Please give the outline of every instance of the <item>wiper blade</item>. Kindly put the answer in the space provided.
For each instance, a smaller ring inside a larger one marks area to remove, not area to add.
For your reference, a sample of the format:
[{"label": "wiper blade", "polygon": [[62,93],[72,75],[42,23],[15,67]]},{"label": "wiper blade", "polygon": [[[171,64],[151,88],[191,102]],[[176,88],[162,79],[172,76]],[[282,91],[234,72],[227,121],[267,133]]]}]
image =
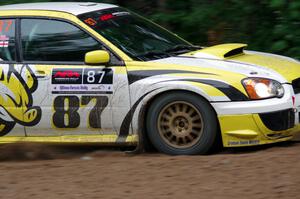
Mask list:
[{"label": "wiper blade", "polygon": [[136,57],[141,58],[151,59],[152,58],[163,58],[173,56],[171,55],[170,54],[166,52],[156,51],[148,51],[150,52],[146,52],[141,54],[136,55]]},{"label": "wiper blade", "polygon": [[177,45],[165,51],[165,52],[169,53],[176,52],[180,52],[180,53],[189,51],[194,50],[198,50],[202,48],[203,47],[198,46],[190,45],[179,44],[181,45]]}]

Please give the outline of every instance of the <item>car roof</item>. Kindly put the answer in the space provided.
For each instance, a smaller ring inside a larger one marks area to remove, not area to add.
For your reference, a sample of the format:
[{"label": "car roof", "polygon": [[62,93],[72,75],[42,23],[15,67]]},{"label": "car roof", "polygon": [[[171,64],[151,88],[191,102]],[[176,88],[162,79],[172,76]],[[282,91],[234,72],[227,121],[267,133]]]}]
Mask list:
[{"label": "car roof", "polygon": [[118,7],[118,6],[111,4],[100,3],[88,2],[49,2],[45,3],[33,3],[15,4],[0,6],[0,11],[9,10],[40,10],[57,11],[70,13],[74,15],[79,15],[85,13],[106,9]]}]

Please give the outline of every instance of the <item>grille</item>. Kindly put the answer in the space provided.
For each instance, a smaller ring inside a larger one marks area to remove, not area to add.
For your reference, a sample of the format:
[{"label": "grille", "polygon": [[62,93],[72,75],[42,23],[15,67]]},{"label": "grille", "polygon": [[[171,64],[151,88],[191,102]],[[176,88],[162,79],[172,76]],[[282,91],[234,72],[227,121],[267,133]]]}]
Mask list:
[{"label": "grille", "polygon": [[293,80],[292,83],[293,88],[295,93],[296,94],[300,93],[300,78]]},{"label": "grille", "polygon": [[273,131],[281,131],[289,129],[295,126],[295,114],[293,109],[287,109],[289,110],[277,111],[278,112],[265,113],[259,114],[260,117],[266,127]]}]

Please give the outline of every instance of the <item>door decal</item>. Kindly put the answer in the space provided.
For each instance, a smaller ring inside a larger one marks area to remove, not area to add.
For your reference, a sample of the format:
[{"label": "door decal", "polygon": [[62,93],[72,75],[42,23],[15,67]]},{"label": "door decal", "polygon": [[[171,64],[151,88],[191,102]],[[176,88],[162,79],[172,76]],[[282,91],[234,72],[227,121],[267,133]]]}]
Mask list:
[{"label": "door decal", "polygon": [[52,94],[113,94],[113,70],[108,68],[66,68],[62,69],[60,68],[56,69],[55,67],[52,72],[51,86]]},{"label": "door decal", "polygon": [[32,94],[34,93],[38,86],[38,82],[37,78],[30,67],[27,65],[23,65],[19,73],[12,64],[7,67],[3,66],[0,69],[0,132],[0,136],[3,136],[9,133],[17,123],[24,126],[33,126],[39,123],[41,116],[41,108],[37,106],[33,106],[33,98]]},{"label": "door decal", "polygon": [[101,121],[102,113],[108,105],[109,100],[107,96],[81,96],[81,99],[77,96],[59,96],[54,99],[54,104],[53,124],[55,128],[60,128],[64,129],[71,128],[75,128],[79,127],[81,118],[78,112],[79,108],[83,108],[87,105],[92,101],[94,101],[94,106],[88,114],[88,118],[84,117],[81,119],[87,119],[87,121],[89,128],[97,129],[101,129]]}]

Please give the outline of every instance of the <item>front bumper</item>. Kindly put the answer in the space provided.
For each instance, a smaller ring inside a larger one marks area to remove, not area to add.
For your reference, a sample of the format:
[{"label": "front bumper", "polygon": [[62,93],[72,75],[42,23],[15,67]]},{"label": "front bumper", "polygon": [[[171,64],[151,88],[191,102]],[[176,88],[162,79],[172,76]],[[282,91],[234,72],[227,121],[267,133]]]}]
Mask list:
[{"label": "front bumper", "polygon": [[277,142],[286,141],[292,139],[295,134],[300,131],[299,117],[300,107],[300,94],[295,94],[291,85],[287,84],[284,85],[285,91],[285,95],[281,98],[277,98],[253,101],[235,102],[230,102],[212,103],[218,115],[223,143],[224,147],[231,147],[248,146],[273,143]]},{"label": "front bumper", "polygon": [[295,134],[300,131],[300,126],[299,124],[285,130],[275,131],[268,128],[264,123],[261,118],[259,114],[246,114],[242,115],[237,115],[219,116],[219,121],[220,125],[223,144],[224,147],[231,147],[252,146],[257,145],[274,143],[278,142],[285,141],[292,139]]}]

